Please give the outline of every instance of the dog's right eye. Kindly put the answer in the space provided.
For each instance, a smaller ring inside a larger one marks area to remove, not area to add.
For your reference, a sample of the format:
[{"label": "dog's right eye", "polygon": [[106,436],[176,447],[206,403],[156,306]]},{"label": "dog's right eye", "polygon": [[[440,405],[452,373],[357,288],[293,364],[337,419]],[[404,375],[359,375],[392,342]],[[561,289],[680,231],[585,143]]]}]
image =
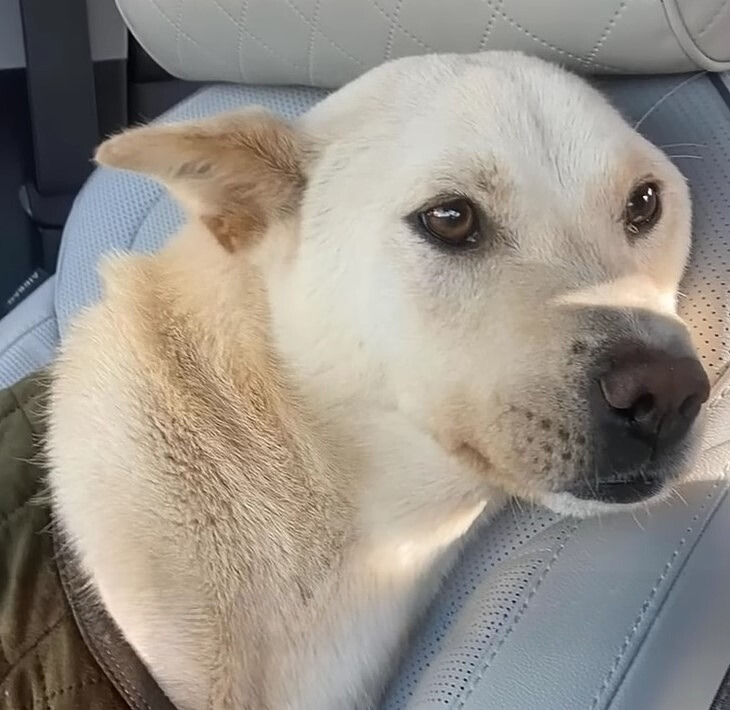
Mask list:
[{"label": "dog's right eye", "polygon": [[480,228],[477,210],[471,202],[464,198],[458,198],[431,207],[418,213],[418,221],[423,231],[430,237],[445,245],[453,247],[474,247],[480,242]]}]

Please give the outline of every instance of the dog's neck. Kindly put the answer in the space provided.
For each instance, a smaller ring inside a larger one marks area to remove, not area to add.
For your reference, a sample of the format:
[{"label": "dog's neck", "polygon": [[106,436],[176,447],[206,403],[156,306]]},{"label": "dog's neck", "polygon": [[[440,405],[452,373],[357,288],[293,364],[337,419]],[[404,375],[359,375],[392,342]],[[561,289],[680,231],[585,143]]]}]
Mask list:
[{"label": "dog's neck", "polygon": [[[395,651],[411,617],[432,594],[439,578],[435,570],[487,503],[483,481],[465,474],[433,440],[385,402],[357,394],[373,382],[345,382],[339,367],[319,367],[304,352],[314,341],[283,345],[270,326],[272,318],[284,324],[283,301],[267,297],[260,274],[240,257],[226,253],[191,227],[157,257],[128,257],[107,270],[104,303],[80,319],[57,369],[51,425],[52,482],[59,514],[112,616],[167,691],[182,707],[242,707],[292,703],[298,707],[338,707],[349,703],[341,688],[352,687],[364,699]],[[343,671],[334,678],[330,666],[336,656]],[[80,449],[78,437],[101,444]],[[319,680],[343,685],[334,689]]]}]

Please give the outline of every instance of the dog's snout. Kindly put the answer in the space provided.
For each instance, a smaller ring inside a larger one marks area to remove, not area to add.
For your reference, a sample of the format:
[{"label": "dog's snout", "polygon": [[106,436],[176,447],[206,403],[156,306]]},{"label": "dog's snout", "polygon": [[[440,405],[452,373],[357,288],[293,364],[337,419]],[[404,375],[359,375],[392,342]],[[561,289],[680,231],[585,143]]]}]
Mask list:
[{"label": "dog's snout", "polygon": [[655,447],[665,441],[671,443],[684,435],[698,414],[702,405],[709,397],[710,386],[708,378],[700,362],[694,357],[677,357],[665,351],[643,349],[626,356],[620,357],[599,380],[601,393],[609,410],[635,435]]},{"label": "dog's snout", "polygon": [[614,503],[630,503],[650,497],[662,490],[666,482],[675,476],[682,464],[690,430],[710,392],[709,380],[700,362],[686,349],[678,353],[636,345],[624,345],[614,349],[607,359],[608,363],[595,380],[591,405],[594,435],[596,444],[593,483],[589,486],[577,485],[576,495]]}]

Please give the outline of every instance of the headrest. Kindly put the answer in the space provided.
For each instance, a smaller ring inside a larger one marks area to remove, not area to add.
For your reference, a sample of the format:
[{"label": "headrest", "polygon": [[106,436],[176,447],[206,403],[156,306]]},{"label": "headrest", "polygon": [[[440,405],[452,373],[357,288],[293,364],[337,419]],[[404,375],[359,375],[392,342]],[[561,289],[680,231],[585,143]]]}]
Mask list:
[{"label": "headrest", "polygon": [[730,6],[726,0],[504,0],[117,0],[122,15],[139,42],[162,67],[179,78],[204,81],[225,81],[250,84],[294,84],[336,88],[383,61],[400,56],[436,52],[473,52],[490,49],[517,49],[565,64],[585,73],[655,73],[691,71],[699,68],[715,71],[730,69]]}]

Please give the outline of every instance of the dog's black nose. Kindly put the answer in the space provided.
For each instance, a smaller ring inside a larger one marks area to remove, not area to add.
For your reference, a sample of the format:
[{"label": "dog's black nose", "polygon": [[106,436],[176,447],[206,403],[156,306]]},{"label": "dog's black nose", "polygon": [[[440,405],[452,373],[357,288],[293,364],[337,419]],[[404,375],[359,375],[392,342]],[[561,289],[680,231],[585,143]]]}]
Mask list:
[{"label": "dog's black nose", "polygon": [[579,497],[614,503],[633,503],[655,495],[680,472],[689,448],[688,433],[710,391],[709,380],[699,361],[687,349],[674,353],[635,344],[623,344],[613,350],[607,358],[608,365],[593,383],[591,406],[595,445],[593,470],[586,475],[585,482],[578,482],[572,492]]},{"label": "dog's black nose", "polygon": [[697,416],[703,403],[709,398],[710,386],[708,378],[700,362],[694,357],[672,355],[665,351],[640,348],[629,351],[615,359],[611,368],[598,380],[605,404],[616,423],[627,428],[631,434],[651,445],[656,455],[662,447],[675,443],[684,436]]}]

